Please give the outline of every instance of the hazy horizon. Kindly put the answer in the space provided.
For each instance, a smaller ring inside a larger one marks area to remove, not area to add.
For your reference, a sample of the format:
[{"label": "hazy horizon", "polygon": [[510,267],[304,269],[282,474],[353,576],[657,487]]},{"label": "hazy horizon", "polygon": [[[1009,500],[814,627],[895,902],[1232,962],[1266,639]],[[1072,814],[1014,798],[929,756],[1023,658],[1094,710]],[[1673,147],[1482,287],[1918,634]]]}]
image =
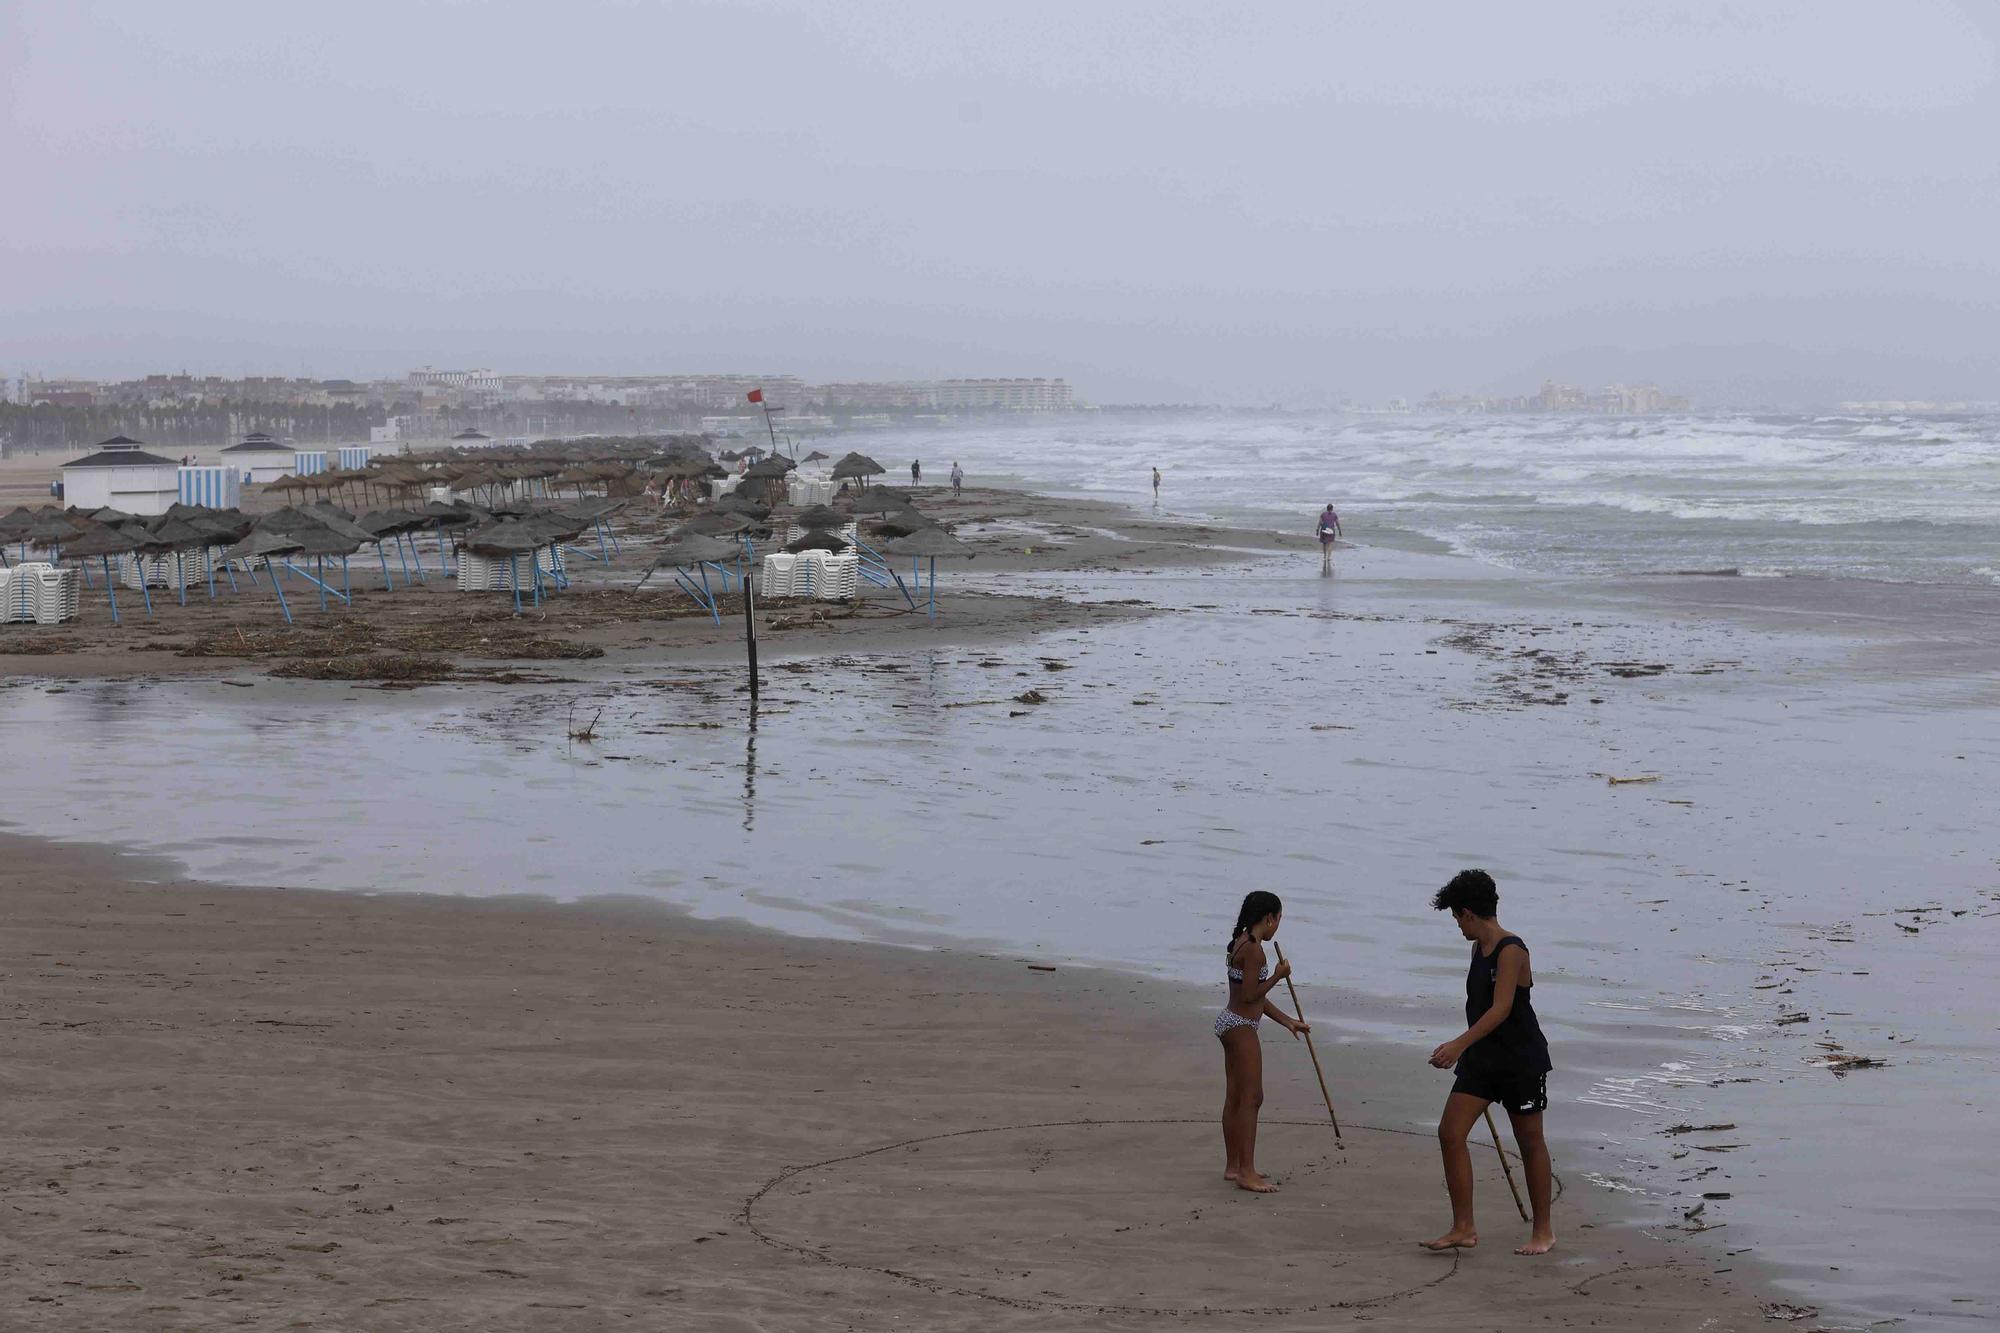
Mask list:
[{"label": "hazy horizon", "polygon": [[1645,379],[1709,405],[1873,398],[2000,399],[2000,208],[1999,87],[2000,10],[1822,4],[1486,7],[1098,5],[735,4],[348,6],[310,13],[236,3],[170,7],[22,2],[0,9],[10,215],[0,247],[0,373],[398,375],[419,364],[612,373],[736,370],[823,379],[1059,374],[1091,401],[1321,404],[1448,391],[1529,392],[1546,376],[1583,384]]}]

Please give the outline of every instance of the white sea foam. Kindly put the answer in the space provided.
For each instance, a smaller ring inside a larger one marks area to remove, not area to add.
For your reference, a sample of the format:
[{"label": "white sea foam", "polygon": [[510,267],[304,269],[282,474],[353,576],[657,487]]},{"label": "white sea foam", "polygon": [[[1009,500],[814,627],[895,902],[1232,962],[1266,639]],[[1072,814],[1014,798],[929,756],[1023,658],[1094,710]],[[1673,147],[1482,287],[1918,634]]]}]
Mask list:
[{"label": "white sea foam", "polygon": [[968,424],[942,442],[903,431],[869,432],[850,445],[889,459],[948,450],[977,477],[1003,474],[1035,485],[1147,503],[1150,466],[1164,471],[1163,507],[1171,512],[1305,526],[1319,505],[1332,498],[1363,541],[1369,528],[1395,527],[1423,533],[1461,551],[1528,568],[1595,573],[1731,567],[1768,573],[1987,584],[2000,566],[2000,416],[1719,415],[1652,418],[1109,414]]}]

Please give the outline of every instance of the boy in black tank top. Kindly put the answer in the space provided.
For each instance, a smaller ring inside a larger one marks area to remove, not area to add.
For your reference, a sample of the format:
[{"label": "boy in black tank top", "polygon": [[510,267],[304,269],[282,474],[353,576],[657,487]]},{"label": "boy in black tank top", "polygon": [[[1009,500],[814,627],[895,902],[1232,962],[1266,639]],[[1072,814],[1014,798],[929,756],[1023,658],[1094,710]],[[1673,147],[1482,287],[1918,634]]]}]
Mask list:
[{"label": "boy in black tank top", "polygon": [[1473,944],[1467,980],[1466,1032],[1434,1049],[1429,1062],[1437,1068],[1456,1068],[1457,1076],[1440,1120],[1439,1138],[1454,1220],[1450,1231],[1424,1245],[1433,1249],[1468,1248],[1478,1244],[1473,1205],[1473,1174],[1466,1136],[1491,1103],[1501,1102],[1511,1118],[1533,1208],[1532,1236],[1514,1252],[1531,1256],[1548,1252],[1554,1245],[1551,1215],[1552,1171],[1541,1122],[1547,1104],[1546,1077],[1553,1065],[1530,998],[1533,978],[1527,945],[1497,921],[1497,887],[1482,869],[1461,872],[1433,898],[1434,909],[1450,911],[1463,936]]}]

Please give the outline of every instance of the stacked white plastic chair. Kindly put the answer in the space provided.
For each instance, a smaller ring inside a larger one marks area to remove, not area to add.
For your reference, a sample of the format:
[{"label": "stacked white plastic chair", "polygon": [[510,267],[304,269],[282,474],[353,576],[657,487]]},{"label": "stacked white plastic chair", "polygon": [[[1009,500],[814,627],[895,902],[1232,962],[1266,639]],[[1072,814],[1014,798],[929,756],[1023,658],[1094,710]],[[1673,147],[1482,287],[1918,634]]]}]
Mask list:
[{"label": "stacked white plastic chair", "polygon": [[180,588],[184,579],[187,586],[193,586],[206,578],[200,551],[184,550],[160,555],[143,556],[135,554],[123,557],[118,578],[123,585],[136,590],[143,585],[158,588]]},{"label": "stacked white plastic chair", "polygon": [[829,552],[811,550],[796,554],[791,595],[805,597],[818,597],[827,580],[826,563]]},{"label": "stacked white plastic chair", "polygon": [[797,555],[779,553],[766,555],[762,560],[758,590],[759,595],[767,598],[790,597],[795,595],[797,565],[799,560]]},{"label": "stacked white plastic chair", "polygon": [[[458,590],[463,592],[511,591],[513,574],[509,562],[465,552],[459,556],[457,579]],[[522,579],[524,585],[532,584],[528,572],[524,567]]]},{"label": "stacked white plastic chair", "polygon": [[821,600],[843,601],[852,600],[858,594],[859,558],[853,551],[837,554],[821,552],[823,581],[816,582],[814,593]]},{"label": "stacked white plastic chair", "polygon": [[77,570],[59,569],[44,563],[28,563],[0,570],[0,623],[19,622],[53,625],[75,618],[80,608],[81,580]]},{"label": "stacked white plastic chair", "polygon": [[79,570],[44,567],[33,581],[39,583],[39,600],[34,619],[41,624],[55,624],[75,618],[80,612],[82,583]]}]

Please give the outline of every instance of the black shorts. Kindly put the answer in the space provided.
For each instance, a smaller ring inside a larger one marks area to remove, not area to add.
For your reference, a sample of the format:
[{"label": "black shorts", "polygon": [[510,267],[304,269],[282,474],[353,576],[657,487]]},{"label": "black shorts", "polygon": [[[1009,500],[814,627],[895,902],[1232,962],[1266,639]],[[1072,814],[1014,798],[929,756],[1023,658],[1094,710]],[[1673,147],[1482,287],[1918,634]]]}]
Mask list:
[{"label": "black shorts", "polygon": [[1487,1071],[1473,1072],[1460,1070],[1450,1091],[1471,1096],[1489,1102],[1498,1102],[1512,1114],[1533,1114],[1543,1112],[1548,1105],[1547,1072],[1515,1072]]}]

